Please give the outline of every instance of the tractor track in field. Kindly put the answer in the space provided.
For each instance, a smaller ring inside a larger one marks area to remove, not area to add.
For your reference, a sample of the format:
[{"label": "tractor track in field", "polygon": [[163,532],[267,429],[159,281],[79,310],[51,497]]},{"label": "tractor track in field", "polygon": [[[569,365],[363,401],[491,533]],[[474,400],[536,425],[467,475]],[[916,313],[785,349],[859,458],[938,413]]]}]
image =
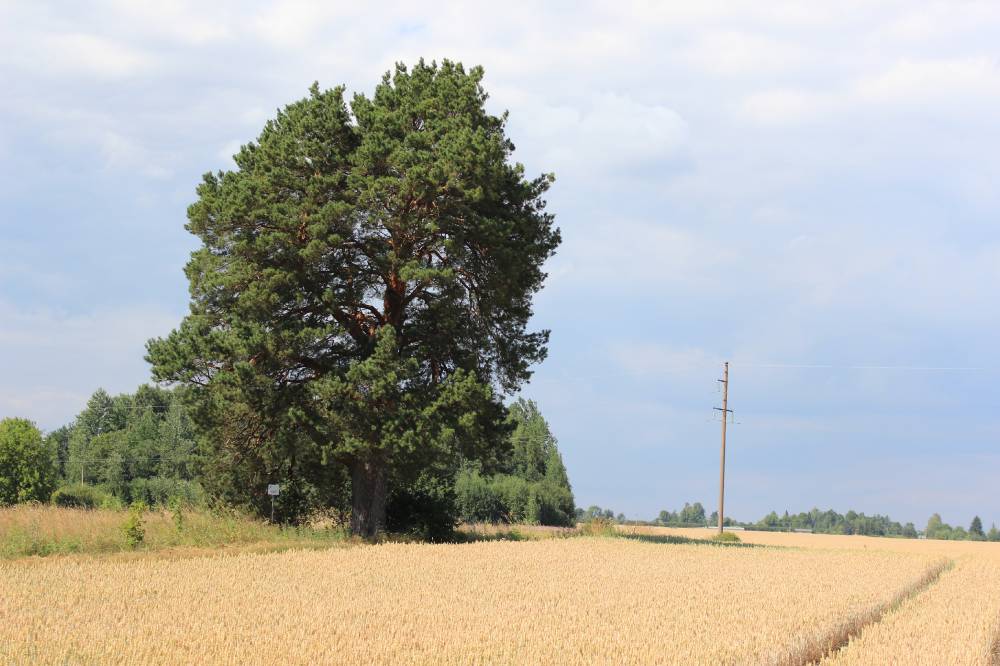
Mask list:
[{"label": "tractor track in field", "polygon": [[1000,618],[998,619],[997,625],[994,631],[994,636],[991,644],[989,666],[1000,666]]},{"label": "tractor track in field", "polygon": [[[828,633],[824,639],[793,651],[777,662],[781,666],[804,666],[818,664],[824,659],[836,653],[867,628],[879,622],[888,614],[905,602],[925,592],[935,584],[943,573],[951,569],[956,563],[950,559],[944,559],[927,569],[921,577],[901,591],[889,601],[865,613],[860,614],[837,626]],[[996,647],[1000,650],[1000,635]],[[997,666],[1000,666],[1000,661],[996,661]]]}]

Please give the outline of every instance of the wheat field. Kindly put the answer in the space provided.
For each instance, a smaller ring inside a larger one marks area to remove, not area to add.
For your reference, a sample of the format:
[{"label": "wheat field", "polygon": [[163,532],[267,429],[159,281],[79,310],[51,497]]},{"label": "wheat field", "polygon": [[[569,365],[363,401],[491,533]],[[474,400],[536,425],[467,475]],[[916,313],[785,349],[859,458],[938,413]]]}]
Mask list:
[{"label": "wheat field", "polygon": [[390,544],[321,550],[183,558],[86,557],[27,558],[0,563],[0,662],[23,664],[338,663],[433,664],[506,663],[735,663],[798,664],[816,660],[855,633],[860,637],[847,649],[862,656],[884,647],[884,639],[861,629],[933,592],[938,574],[951,563],[938,552],[899,552],[861,548],[739,548],[703,545],[668,545],[628,539],[583,537],[520,542],[484,542],[465,544]]}]

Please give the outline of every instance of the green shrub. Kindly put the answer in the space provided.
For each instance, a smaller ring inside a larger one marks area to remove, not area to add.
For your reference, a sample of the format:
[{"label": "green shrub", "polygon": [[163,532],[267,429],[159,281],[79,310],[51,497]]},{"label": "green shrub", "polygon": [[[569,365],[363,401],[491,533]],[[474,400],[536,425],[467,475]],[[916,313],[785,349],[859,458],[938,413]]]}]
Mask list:
[{"label": "green shrub", "polygon": [[467,522],[479,522],[496,523],[503,522],[509,519],[503,500],[495,491],[489,479],[483,477],[476,470],[463,470],[457,477],[455,485],[459,515]]},{"label": "green shrub", "polygon": [[741,542],[740,538],[736,534],[732,532],[727,532],[723,531],[725,532],[715,534],[711,539],[711,541],[722,543],[737,543]]},{"label": "green shrub", "polygon": [[171,510],[174,525],[177,532],[182,532],[184,528],[183,502],[179,497],[175,496],[169,500],[168,505]]},{"label": "green shrub", "polygon": [[387,529],[392,532],[407,532],[425,540],[435,542],[446,541],[452,539],[457,519],[456,497],[452,477],[438,477],[431,473],[422,473],[418,478],[395,489],[390,495],[387,506]]},{"label": "green shrub", "polygon": [[145,529],[143,521],[143,514],[146,509],[144,502],[138,502],[132,505],[127,518],[123,526],[123,530],[126,546],[131,549],[134,549],[141,545],[145,537]]},{"label": "green shrub", "polygon": [[132,479],[128,484],[128,499],[134,502],[140,501],[150,506],[167,506],[172,499],[176,498],[184,504],[190,506],[202,505],[205,501],[205,494],[199,482],[159,477]]},{"label": "green shrub", "polygon": [[51,496],[51,501],[54,505],[62,507],[91,509],[100,508],[105,508],[105,504],[112,498],[98,488],[93,486],[78,483],[63,486],[54,491]]},{"label": "green shrub", "polygon": [[575,525],[575,509],[573,496],[570,489],[545,480],[536,485],[538,513],[538,523],[544,525],[570,527]]},{"label": "green shrub", "polygon": [[98,508],[111,511],[120,511],[126,506],[121,499],[115,495],[105,492],[103,488],[98,488],[99,493],[101,493],[101,497]]},{"label": "green shrub", "polygon": [[498,474],[491,477],[484,477],[476,470],[464,470],[458,476],[455,483],[458,508],[461,519],[467,522],[510,523],[522,523],[558,526],[571,526],[575,524],[573,498],[571,490],[548,480],[532,481],[513,475]]}]

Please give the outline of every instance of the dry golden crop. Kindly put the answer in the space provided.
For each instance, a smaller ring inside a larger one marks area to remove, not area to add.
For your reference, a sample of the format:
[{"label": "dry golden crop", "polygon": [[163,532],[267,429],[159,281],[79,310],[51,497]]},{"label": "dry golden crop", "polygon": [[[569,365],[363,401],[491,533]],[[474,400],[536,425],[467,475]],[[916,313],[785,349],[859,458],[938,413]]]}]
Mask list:
[{"label": "dry golden crop", "polygon": [[832,665],[879,664],[937,665],[942,664],[987,664],[1000,662],[998,635],[1000,628],[1000,560],[990,557],[965,555],[931,587],[902,604],[882,620],[869,626],[845,647],[823,663]]},{"label": "dry golden crop", "polygon": [[887,605],[923,583],[943,561],[934,554],[656,544],[625,539],[577,538],[524,542],[491,542],[454,545],[394,544],[327,550],[195,558],[180,560],[71,557],[0,562],[0,663],[438,663],[800,663],[822,652],[849,628],[878,617]]},{"label": "dry golden crop", "polygon": [[[934,583],[901,603],[877,621],[868,624],[846,644],[823,660],[823,664],[925,664],[929,665],[1000,664],[1000,568],[1000,544],[983,542],[898,539],[852,536],[800,534],[775,532],[740,532],[743,542],[789,547],[933,554],[948,557],[952,565]],[[641,527],[624,529],[637,533],[684,536],[690,538],[705,538],[712,530]]]}]

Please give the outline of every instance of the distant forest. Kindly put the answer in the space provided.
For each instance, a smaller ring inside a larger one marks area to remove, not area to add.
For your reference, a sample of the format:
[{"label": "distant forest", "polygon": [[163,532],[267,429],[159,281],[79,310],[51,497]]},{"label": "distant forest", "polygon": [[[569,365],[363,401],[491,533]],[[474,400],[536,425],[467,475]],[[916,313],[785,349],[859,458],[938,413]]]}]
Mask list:
[{"label": "distant forest", "polygon": [[[954,527],[943,522],[940,515],[936,513],[931,516],[923,532],[919,532],[912,522],[903,524],[883,515],[876,514],[870,516],[850,510],[843,514],[830,510],[823,511],[814,507],[810,512],[778,515],[774,510],[756,522],[740,522],[726,516],[724,523],[728,526],[760,531],[808,531],[812,533],[917,538],[923,536],[930,539],[1000,541],[1000,531],[994,523],[988,531],[984,531],[982,522],[979,516],[974,517],[968,529],[958,526]],[[622,524],[637,524],[676,527],[700,527],[717,525],[718,515],[714,510],[709,516],[700,502],[686,503],[679,511],[662,510],[654,520],[629,520],[622,514],[594,505],[577,511],[578,521],[599,518],[613,520]]]}]

